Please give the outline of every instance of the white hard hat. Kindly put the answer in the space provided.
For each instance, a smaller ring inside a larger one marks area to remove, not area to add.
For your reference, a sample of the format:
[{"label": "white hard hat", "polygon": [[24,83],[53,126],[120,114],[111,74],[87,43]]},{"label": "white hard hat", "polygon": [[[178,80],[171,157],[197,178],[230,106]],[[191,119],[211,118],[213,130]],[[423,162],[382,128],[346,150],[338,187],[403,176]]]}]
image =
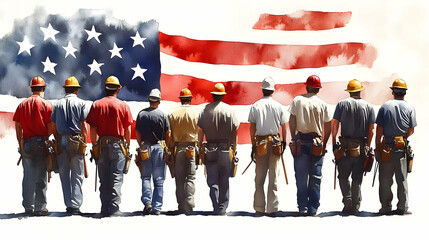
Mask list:
[{"label": "white hard hat", "polygon": [[155,88],[156,89],[152,89],[148,97],[149,100],[157,101],[161,100],[161,94],[160,90]]},{"label": "white hard hat", "polygon": [[263,80],[261,88],[266,90],[270,90],[274,91],[275,90],[274,85],[275,87],[275,82],[273,78],[269,77],[268,77]]}]

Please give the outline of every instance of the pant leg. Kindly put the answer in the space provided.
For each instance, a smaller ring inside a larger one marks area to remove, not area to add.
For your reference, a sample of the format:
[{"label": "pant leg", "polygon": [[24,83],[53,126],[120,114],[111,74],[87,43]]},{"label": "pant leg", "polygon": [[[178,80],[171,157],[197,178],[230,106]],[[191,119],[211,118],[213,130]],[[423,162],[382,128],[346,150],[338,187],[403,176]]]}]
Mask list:
[{"label": "pant leg", "polygon": [[58,166],[62,189],[63,194],[64,204],[68,207],[72,207],[71,200],[71,194],[70,171],[70,159],[66,150],[64,148],[57,157]]},{"label": "pant leg", "polygon": [[121,202],[121,189],[123,181],[123,172],[125,165],[125,156],[122,149],[121,145],[117,142],[113,142],[110,146],[110,154],[111,158],[110,171],[111,186],[112,186],[110,203],[110,207],[109,209],[111,213],[113,213],[119,210],[119,205]]},{"label": "pant leg", "polygon": [[185,196],[184,203],[186,212],[187,211],[192,211],[192,210],[195,206],[194,196],[195,192],[196,169],[196,167],[195,157],[197,157],[195,155],[192,159],[188,159],[185,166],[187,177],[186,175],[184,190]]},{"label": "pant leg", "polygon": [[339,183],[343,198],[342,202],[343,202],[345,208],[350,209],[352,206],[352,193],[349,178],[352,172],[353,164],[353,158],[347,157],[345,157],[337,161],[338,171],[338,177]]},{"label": "pant leg", "polygon": [[[363,177],[363,173],[364,171],[363,166],[365,158],[364,151],[363,153],[362,151],[360,156],[353,159],[352,180],[351,190],[352,196],[352,206],[353,210],[358,211],[360,207],[361,199],[362,201],[361,186]],[[363,149],[363,147],[360,148]]]},{"label": "pant leg", "polygon": [[323,164],[324,156],[318,157],[313,156],[310,168],[309,176],[308,193],[309,202],[308,213],[316,213],[318,208],[320,205],[320,190],[322,175],[322,168]]},{"label": "pant leg", "polygon": [[83,156],[79,153],[74,153],[70,159],[70,181],[71,191],[70,206],[68,207],[76,208],[80,208],[82,204],[83,200],[83,194],[82,187],[84,176],[84,171]]},{"label": "pant leg", "polygon": [[151,179],[154,166],[153,167],[153,162],[151,156],[152,152],[150,151],[149,150],[150,157],[149,155],[149,159],[142,162],[141,163],[142,172],[141,170],[142,187],[142,191],[141,202],[142,200],[143,205],[150,204],[152,203],[152,192]]},{"label": "pant leg", "polygon": [[23,177],[22,184],[22,195],[23,199],[22,203],[23,207],[27,210],[34,210],[34,203],[35,181],[34,166],[36,163],[32,161],[31,148],[31,142],[26,142],[23,147],[22,154]]},{"label": "pant leg", "polygon": [[207,176],[207,183],[210,189],[209,192],[210,197],[214,211],[218,211],[219,207],[219,175],[217,159],[217,151],[215,150],[209,149],[206,155],[205,164]]},{"label": "pant leg", "polygon": [[407,169],[407,162],[405,157],[405,153],[401,150],[398,150],[398,152],[394,152],[392,158],[394,162],[395,166],[395,178],[397,185],[397,193],[398,201],[397,208],[401,210],[408,210],[408,198]]},{"label": "pant leg", "polygon": [[392,207],[391,203],[393,198],[393,194],[391,190],[392,184],[393,186],[394,163],[393,159],[389,160],[391,161],[385,162],[381,161],[379,165],[379,197],[381,205],[381,207],[380,211],[389,211],[393,208]]},{"label": "pant leg", "polygon": [[307,154],[303,153],[299,156],[294,158],[294,166],[296,182],[297,190],[297,200],[298,208],[300,212],[305,211],[307,211],[308,207],[308,188],[309,170],[311,163],[311,156]]},{"label": "pant leg", "polygon": [[186,156],[185,147],[177,147],[176,149],[175,164],[175,175],[176,193],[176,197],[178,205],[178,209],[180,210],[184,209],[185,194],[185,190],[186,168],[186,163],[187,159]]},{"label": "pant leg", "polygon": [[152,206],[154,210],[161,210],[163,203],[163,185],[165,178],[165,163],[163,159],[162,158],[163,154],[163,150],[160,144],[156,144],[151,146],[151,155],[153,166],[153,170],[152,174],[154,185],[153,197],[152,202]]},{"label": "pant leg", "polygon": [[230,158],[230,154],[229,149],[225,150],[218,150],[218,166],[219,172],[218,170],[219,178],[219,211],[222,212],[226,212],[226,210],[229,204],[229,179],[231,176],[231,170],[232,166]]},{"label": "pant leg", "polygon": [[267,195],[267,212],[270,213],[277,212],[278,210],[278,204],[279,206],[277,191],[277,183],[280,172],[279,162],[280,156],[274,155],[271,150],[270,152],[269,159],[269,168],[268,172],[269,176],[269,181]]},{"label": "pant leg", "polygon": [[100,186],[99,189],[100,193],[101,207],[101,212],[104,213],[109,213],[109,205],[112,187],[110,175],[110,166],[109,153],[109,149],[108,145],[103,144],[101,147],[101,153],[97,163]]},{"label": "pant leg", "polygon": [[265,208],[266,204],[265,198],[264,185],[268,169],[269,163],[269,158],[268,154],[264,156],[256,156],[255,179],[255,184],[254,203],[254,207],[255,211],[261,212],[265,212]]}]

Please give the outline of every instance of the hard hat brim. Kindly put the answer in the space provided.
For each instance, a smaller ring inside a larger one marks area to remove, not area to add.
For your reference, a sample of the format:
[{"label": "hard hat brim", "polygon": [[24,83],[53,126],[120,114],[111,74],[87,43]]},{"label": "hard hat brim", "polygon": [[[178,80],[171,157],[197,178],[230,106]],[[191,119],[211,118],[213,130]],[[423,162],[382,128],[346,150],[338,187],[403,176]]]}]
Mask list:
[{"label": "hard hat brim", "polygon": [[216,95],[224,95],[227,93],[225,92],[218,92],[215,91],[211,92],[211,94]]},{"label": "hard hat brim", "polygon": [[179,96],[179,98],[192,98],[193,96],[194,95],[190,95],[186,96]]},{"label": "hard hat brim", "polygon": [[71,87],[75,87],[80,88],[83,86],[77,85],[64,85],[63,88]]},{"label": "hard hat brim", "polygon": [[396,89],[401,89],[408,90],[408,88],[406,87],[394,86],[396,87],[390,87],[390,89],[393,89],[391,90]]},{"label": "hard hat brim", "polygon": [[37,84],[35,85],[30,85],[29,88],[36,87],[46,87],[46,85],[44,84]]},{"label": "hard hat brim", "polygon": [[261,89],[274,91],[276,89],[273,87],[261,87]]},{"label": "hard hat brim", "polygon": [[122,88],[122,86],[121,85],[107,84],[105,85],[105,89],[110,90],[114,90]]},{"label": "hard hat brim", "polygon": [[365,90],[365,88],[363,87],[360,88],[351,90],[345,89],[345,91],[350,92],[359,92]]}]

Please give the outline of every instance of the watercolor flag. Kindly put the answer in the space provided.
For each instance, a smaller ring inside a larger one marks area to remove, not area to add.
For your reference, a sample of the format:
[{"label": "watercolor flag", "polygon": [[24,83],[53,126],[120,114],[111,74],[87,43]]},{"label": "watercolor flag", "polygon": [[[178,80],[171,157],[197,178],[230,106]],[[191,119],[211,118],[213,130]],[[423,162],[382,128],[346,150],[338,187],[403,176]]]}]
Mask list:
[{"label": "watercolor flag", "polygon": [[[193,74],[172,74],[164,66],[163,59],[173,58],[184,62],[183,67],[193,69],[195,63],[207,66],[267,66],[284,71],[331,68],[335,71],[336,66],[358,65],[364,69],[370,69],[377,57],[377,50],[372,44],[357,42],[333,42],[328,44],[314,45],[271,44],[265,43],[194,39],[186,36],[163,33],[158,30],[159,23],[155,20],[132,24],[89,10],[81,10],[70,18],[54,15],[36,13],[22,20],[16,21],[12,32],[0,39],[0,94],[23,98],[29,95],[28,83],[33,76],[40,75],[47,81],[48,86],[45,97],[49,99],[57,99],[62,97],[64,93],[61,87],[67,77],[75,75],[83,87],[79,94],[81,98],[92,101],[100,98],[104,95],[103,86],[104,80],[111,75],[118,76],[123,87],[118,97],[126,101],[147,101],[147,96],[152,88],[161,88],[163,101],[174,103],[179,102],[178,95],[180,89],[187,87],[192,91],[194,98],[193,104],[202,104],[211,101],[210,93],[215,81],[209,77],[197,77]],[[255,31],[267,30],[284,31],[318,31],[346,27],[352,16],[352,12],[331,12],[299,11],[291,14],[281,15],[262,14],[253,27]],[[239,143],[249,143],[247,116],[250,105],[261,97],[260,83],[232,79],[225,82],[227,93],[224,100],[235,107],[242,123],[239,130]],[[277,84],[274,98],[287,107],[296,95],[304,93],[305,88],[301,81],[287,84]],[[346,82],[324,82],[323,86],[333,90],[320,93],[321,98],[331,104],[336,104],[344,95],[332,93],[345,87]],[[9,126],[10,112],[0,109],[3,126]],[[378,96],[368,101],[374,104],[381,104],[386,98]],[[366,82],[376,88],[381,82]],[[302,81],[308,76],[302,76]]]}]

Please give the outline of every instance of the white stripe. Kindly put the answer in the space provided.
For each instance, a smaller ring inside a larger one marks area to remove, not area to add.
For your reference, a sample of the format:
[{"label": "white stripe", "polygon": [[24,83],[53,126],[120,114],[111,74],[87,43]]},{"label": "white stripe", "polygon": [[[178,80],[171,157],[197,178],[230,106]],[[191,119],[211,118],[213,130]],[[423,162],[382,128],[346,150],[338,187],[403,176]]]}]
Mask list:
[{"label": "white stripe", "polygon": [[161,72],[165,74],[174,75],[186,75],[208,80],[214,82],[240,81],[247,82],[261,82],[265,77],[269,76],[273,77],[278,84],[288,84],[300,82],[305,82],[308,76],[315,74],[319,76],[323,82],[348,81],[354,79],[366,82],[380,81],[376,75],[375,71],[359,64],[331,67],[290,70],[281,69],[269,66],[259,65],[248,66],[242,65],[221,65],[190,62],[165,54],[161,53]]}]

